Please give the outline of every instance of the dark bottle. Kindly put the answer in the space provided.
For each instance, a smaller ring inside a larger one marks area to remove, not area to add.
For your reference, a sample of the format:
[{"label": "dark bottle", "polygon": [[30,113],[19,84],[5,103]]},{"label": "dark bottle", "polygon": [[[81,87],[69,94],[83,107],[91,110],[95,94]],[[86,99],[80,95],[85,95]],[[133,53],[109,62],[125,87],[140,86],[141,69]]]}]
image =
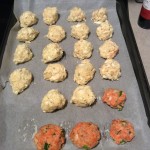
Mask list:
[{"label": "dark bottle", "polygon": [[143,3],[139,17],[138,21],[138,25],[143,28],[146,29],[150,29],[150,0],[144,0]]}]

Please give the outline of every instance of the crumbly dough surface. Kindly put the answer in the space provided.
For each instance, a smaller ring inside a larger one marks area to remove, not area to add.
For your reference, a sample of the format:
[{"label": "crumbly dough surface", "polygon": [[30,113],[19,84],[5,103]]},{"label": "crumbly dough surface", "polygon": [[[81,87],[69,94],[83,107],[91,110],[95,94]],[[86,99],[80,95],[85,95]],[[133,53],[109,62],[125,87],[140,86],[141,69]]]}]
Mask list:
[{"label": "crumbly dough surface", "polygon": [[[91,122],[78,122],[71,130],[69,136],[70,139],[73,145],[77,147],[76,149],[80,150],[78,149],[90,150],[96,147],[99,143],[99,141],[101,137],[101,135],[99,127],[95,124]],[[95,148],[99,150],[101,149],[99,148]]]},{"label": "crumbly dough surface", "polygon": [[81,40],[77,41],[74,45],[74,51],[73,56],[78,58],[81,59],[86,59],[90,57],[91,57],[93,49],[93,44],[92,46],[91,42],[84,40]]},{"label": "crumbly dough surface", "polygon": [[85,59],[87,60],[84,60],[80,63],[82,64],[77,65],[75,71],[74,76],[74,80],[77,84],[81,85],[85,85],[86,84],[94,78],[94,75],[96,71],[92,64],[91,64],[89,60]]},{"label": "crumbly dough surface", "polygon": [[70,13],[67,19],[69,22],[78,22],[85,21],[86,17],[84,12],[81,8],[77,7],[73,7],[70,11]]},{"label": "crumbly dough surface", "polygon": [[32,80],[32,74],[29,70],[25,68],[20,68],[22,69],[17,69],[10,74],[9,81],[12,88],[12,90],[14,94],[18,94],[22,92],[31,84]]},{"label": "crumbly dough surface", "polygon": [[46,124],[42,126],[41,126],[34,135],[33,139],[36,147],[35,149],[38,150],[62,150],[62,149],[64,145],[66,140],[65,135],[64,129],[61,127],[57,125],[53,124]]},{"label": "crumbly dough surface", "polygon": [[25,42],[29,42],[33,40],[38,36],[39,32],[32,27],[25,27],[27,28],[22,28],[18,31],[17,35],[17,39],[20,41]]},{"label": "crumbly dough surface", "polygon": [[71,36],[77,39],[87,39],[89,35],[90,31],[89,27],[84,23],[79,23],[76,25],[71,26]]},{"label": "crumbly dough surface", "polygon": [[117,54],[119,50],[119,48],[117,44],[111,40],[108,40],[104,42],[99,48],[99,52],[101,57],[103,58],[110,59],[114,58]]},{"label": "crumbly dough surface", "polygon": [[44,79],[47,80],[51,81],[52,82],[60,82],[66,79],[67,75],[67,72],[65,68],[62,64],[56,63],[52,64],[49,64],[45,70],[43,76],[44,74]]},{"label": "crumbly dough surface", "polygon": [[97,10],[93,11],[92,16],[92,20],[95,22],[93,23],[99,24],[106,21],[107,19],[107,9],[102,7],[103,8],[101,8]]},{"label": "crumbly dough surface", "polygon": [[31,50],[27,44],[19,44],[16,49],[14,55],[13,62],[16,64],[24,63],[32,59],[33,55],[32,51]]},{"label": "crumbly dough surface", "polygon": [[48,25],[52,25],[56,23],[58,19],[59,15],[58,16],[58,11],[56,7],[46,7],[43,12],[43,19],[44,23],[46,23]]},{"label": "crumbly dough surface", "polygon": [[99,39],[105,41],[103,40],[107,40],[112,37],[113,33],[113,28],[111,24],[106,20],[105,22],[101,23],[102,24],[98,27],[97,28],[96,33]]},{"label": "crumbly dough surface", "polygon": [[59,109],[63,108],[65,106],[66,100],[65,98],[58,90],[54,89],[52,90],[51,90],[44,96],[41,104],[41,108],[43,111],[44,112],[52,112]]},{"label": "crumbly dough surface", "polygon": [[118,80],[121,75],[121,67],[119,63],[115,60],[111,59],[107,59],[101,67],[100,69],[100,73],[102,77],[102,78],[112,80]]},{"label": "crumbly dough surface", "polygon": [[33,25],[37,23],[38,21],[37,17],[36,16],[33,12],[29,11],[25,11],[24,14],[23,12],[19,19],[20,23],[20,27],[28,27]]},{"label": "crumbly dough surface", "polygon": [[60,60],[62,58],[63,54],[63,50],[60,46],[59,44],[55,43],[51,43],[47,45],[45,46],[47,47],[44,47],[42,55],[43,59],[42,59],[44,63],[46,63]]},{"label": "crumbly dough surface", "polygon": [[49,26],[48,35],[47,33],[47,38],[51,40],[53,42],[57,42],[55,43],[62,41],[66,36],[65,30],[63,29],[64,28],[58,25],[51,25],[53,26]]},{"label": "crumbly dough surface", "polygon": [[79,86],[74,90],[73,95],[71,99],[71,103],[75,104],[77,106],[82,107],[86,107],[91,105],[95,102],[96,98],[90,86],[84,85],[83,86]]}]

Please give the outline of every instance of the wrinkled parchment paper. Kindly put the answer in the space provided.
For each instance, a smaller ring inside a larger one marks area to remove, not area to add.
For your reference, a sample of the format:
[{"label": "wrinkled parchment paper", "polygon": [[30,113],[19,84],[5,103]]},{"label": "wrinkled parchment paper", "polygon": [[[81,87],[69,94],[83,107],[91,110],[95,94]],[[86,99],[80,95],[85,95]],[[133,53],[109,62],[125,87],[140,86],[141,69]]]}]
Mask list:
[{"label": "wrinkled parchment paper", "polygon": [[[39,37],[29,44],[34,54],[34,58],[29,62],[17,66],[12,62],[13,58],[13,54],[18,43],[19,43],[16,39],[17,31],[20,29],[18,21],[16,24],[11,30],[7,43],[1,69],[1,80],[2,84],[7,86],[0,93],[0,115],[1,119],[0,124],[0,149],[5,150],[34,150],[35,148],[32,137],[40,126],[50,123],[61,125],[65,128],[67,141],[63,149],[66,150],[75,150],[77,149],[70,141],[68,137],[68,133],[74,124],[81,121],[91,121],[95,123],[101,128],[102,138],[99,145],[93,149],[98,150],[150,150],[150,130],[147,124],[147,120],[142,100],[136,78],[135,77],[127,49],[121,30],[116,10],[116,0],[50,0],[52,1],[44,0],[15,0],[14,8],[14,12],[17,18],[25,11],[29,10],[33,12],[38,16],[39,20],[38,24],[33,26],[36,29],[40,32]],[[91,33],[88,40],[92,42],[94,49],[93,55],[90,59],[96,70],[96,74],[93,80],[89,84],[97,97],[97,102],[94,106],[87,108],[81,108],[69,103],[71,97],[74,89],[78,86],[73,81],[73,77],[75,66],[81,61],[73,57],[73,45],[77,41],[70,36],[71,25],[74,24],[66,21],[70,9],[75,6],[79,6],[85,11],[87,19],[86,22],[90,29]],[[42,21],[42,15],[43,9],[47,6],[56,6],[58,9],[60,14],[60,18],[56,24],[63,26],[67,33],[67,38],[60,43],[66,54],[66,56],[59,62],[65,65],[69,75],[67,79],[60,83],[53,83],[43,80],[43,72],[47,65],[42,63],[42,50],[50,41],[45,36],[48,30],[48,26]],[[94,24],[91,20],[91,14],[93,10],[100,8],[105,6],[108,10],[108,17],[110,22],[113,26],[114,30],[113,40],[118,44],[120,49],[119,54],[114,58],[121,63],[122,77],[117,81],[113,81],[103,80],[99,74],[99,68],[105,60],[99,57],[98,49],[102,42],[96,37],[96,29],[98,25]],[[116,118],[127,119],[133,123],[135,128],[136,134],[132,142],[119,146],[117,145],[110,139],[108,131],[111,120]],[[8,81],[9,75],[13,70],[21,67],[25,67],[33,73],[34,80],[28,89],[19,95],[17,96],[13,94],[10,85]],[[64,94],[68,101],[68,104],[66,108],[53,113],[43,113],[40,107],[41,101],[44,95],[50,90],[55,88]],[[121,89],[127,93],[127,100],[124,108],[122,112],[112,109],[101,102],[100,97],[102,96],[104,89],[109,87]]]}]

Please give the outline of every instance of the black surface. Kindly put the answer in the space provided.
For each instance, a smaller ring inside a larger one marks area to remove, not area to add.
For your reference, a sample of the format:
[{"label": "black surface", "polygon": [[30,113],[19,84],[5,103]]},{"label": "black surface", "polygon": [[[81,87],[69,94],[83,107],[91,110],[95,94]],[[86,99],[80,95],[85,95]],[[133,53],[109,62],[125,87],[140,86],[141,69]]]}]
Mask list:
[{"label": "black surface", "polygon": [[[139,52],[134,36],[130,23],[128,16],[128,5],[127,0],[116,0],[117,10],[117,11],[121,26],[123,35],[125,39],[126,43],[129,53],[133,67],[138,83],[144,104],[148,120],[148,124],[150,127],[150,90],[148,82],[143,65]],[[10,28],[11,28],[15,21],[14,16],[12,11],[13,5],[13,0],[1,0],[0,9],[0,57],[0,62],[2,59],[3,51],[5,46]],[[1,61],[0,63],[1,65]]]},{"label": "black surface", "polygon": [[15,19],[13,13],[13,6],[14,0],[0,0],[0,65],[1,67],[1,63],[5,47],[7,40],[8,35],[11,28],[14,24],[15,23]]},{"label": "black surface", "polygon": [[2,43],[3,37],[5,34],[6,28],[9,18],[10,15],[12,10],[13,4],[13,0],[1,0],[0,3],[0,43]]}]

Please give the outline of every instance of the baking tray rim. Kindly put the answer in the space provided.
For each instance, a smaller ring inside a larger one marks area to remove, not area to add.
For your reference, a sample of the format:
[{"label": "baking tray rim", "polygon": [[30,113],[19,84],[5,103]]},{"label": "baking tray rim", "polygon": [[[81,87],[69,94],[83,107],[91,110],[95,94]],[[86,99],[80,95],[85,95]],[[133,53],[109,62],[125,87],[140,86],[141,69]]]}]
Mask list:
[{"label": "baking tray rim", "polygon": [[145,110],[148,122],[147,122],[150,128],[150,89],[149,84],[144,67],[142,61],[139,51],[138,46],[137,46],[133,31],[129,20],[128,7],[126,5],[124,0],[116,0],[116,6],[117,12],[119,19],[121,27],[122,32],[125,40],[126,46],[127,44],[127,49],[129,53],[130,58],[133,68],[138,84],[142,98],[144,105]]}]

